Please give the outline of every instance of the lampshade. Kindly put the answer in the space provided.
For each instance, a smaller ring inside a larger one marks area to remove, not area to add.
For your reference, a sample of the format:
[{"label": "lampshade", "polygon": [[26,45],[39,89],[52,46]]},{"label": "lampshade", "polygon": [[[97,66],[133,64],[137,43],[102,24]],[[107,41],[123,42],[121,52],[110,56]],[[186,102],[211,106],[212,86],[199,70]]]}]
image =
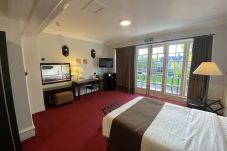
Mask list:
[{"label": "lampshade", "polygon": [[209,76],[216,75],[223,75],[223,74],[220,70],[218,66],[217,66],[215,62],[202,62],[199,66],[193,73],[193,74],[204,75],[211,75]]},{"label": "lampshade", "polygon": [[71,69],[73,77],[73,80],[80,81],[80,79],[84,78],[83,77],[83,75],[84,71],[82,67],[72,67]]},{"label": "lampshade", "polygon": [[73,67],[72,70],[72,72],[76,72],[83,73],[84,71],[82,67]]}]

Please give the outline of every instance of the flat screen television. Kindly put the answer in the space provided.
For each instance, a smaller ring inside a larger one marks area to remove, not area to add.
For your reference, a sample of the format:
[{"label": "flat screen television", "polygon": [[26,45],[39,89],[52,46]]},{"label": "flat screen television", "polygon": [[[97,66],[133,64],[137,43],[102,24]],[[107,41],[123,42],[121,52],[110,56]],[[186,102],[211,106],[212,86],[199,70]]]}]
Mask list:
[{"label": "flat screen television", "polygon": [[113,68],[113,58],[99,58],[99,67],[102,68]]},{"label": "flat screen television", "polygon": [[42,79],[42,83],[43,85],[47,84],[56,83],[60,82],[71,81],[71,76],[70,63],[41,63],[40,66]]}]

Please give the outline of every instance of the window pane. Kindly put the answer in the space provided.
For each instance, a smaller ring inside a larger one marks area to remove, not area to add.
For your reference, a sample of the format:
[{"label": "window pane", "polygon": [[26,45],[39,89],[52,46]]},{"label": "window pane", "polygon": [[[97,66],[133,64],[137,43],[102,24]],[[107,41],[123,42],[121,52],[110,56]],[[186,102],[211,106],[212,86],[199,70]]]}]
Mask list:
[{"label": "window pane", "polygon": [[168,93],[176,95],[180,95],[181,89],[181,80],[183,73],[183,68],[184,50],[184,44],[178,44],[176,45],[169,45],[168,55],[167,57],[168,65],[167,63],[166,82],[166,93]]},{"label": "window pane", "polygon": [[149,54],[148,53],[148,48],[142,48],[144,49],[139,49],[138,53],[140,57],[141,56]]},{"label": "window pane", "polygon": [[142,88],[146,88],[147,74],[147,69],[148,53],[148,48],[141,48],[143,49],[138,49],[137,64],[137,83],[136,81],[137,87]]},{"label": "window pane", "polygon": [[153,54],[157,54],[158,50],[158,48],[153,48],[152,52],[153,50]]},{"label": "window pane", "polygon": [[176,48],[176,45],[170,45],[169,48],[169,52],[170,54],[175,52]]},{"label": "window pane", "polygon": [[184,44],[178,44],[177,47],[177,52],[184,52]]},{"label": "window pane", "polygon": [[163,54],[164,52],[164,47],[158,47],[158,52],[159,54]]},{"label": "window pane", "polygon": [[153,47],[152,52],[151,64],[150,83],[150,89],[153,90],[158,91],[162,91],[162,85],[163,71],[163,67],[164,51],[164,46],[159,46],[161,47]]}]

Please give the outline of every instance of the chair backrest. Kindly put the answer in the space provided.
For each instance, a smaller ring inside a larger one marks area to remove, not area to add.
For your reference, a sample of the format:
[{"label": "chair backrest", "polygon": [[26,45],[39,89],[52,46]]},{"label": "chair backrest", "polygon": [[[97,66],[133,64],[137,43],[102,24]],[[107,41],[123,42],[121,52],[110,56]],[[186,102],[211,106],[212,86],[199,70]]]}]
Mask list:
[{"label": "chair backrest", "polygon": [[119,107],[120,107],[119,103],[115,101],[115,102],[112,103],[103,108],[102,109],[103,113],[106,115],[112,111],[118,108]]}]

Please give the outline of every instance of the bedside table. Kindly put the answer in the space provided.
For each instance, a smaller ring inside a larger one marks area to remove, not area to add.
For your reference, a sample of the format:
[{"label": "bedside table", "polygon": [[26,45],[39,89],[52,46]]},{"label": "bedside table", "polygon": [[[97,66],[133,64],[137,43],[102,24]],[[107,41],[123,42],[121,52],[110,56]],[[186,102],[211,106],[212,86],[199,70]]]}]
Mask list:
[{"label": "bedside table", "polygon": [[206,106],[202,101],[198,100],[190,99],[189,98],[185,100],[187,100],[187,107],[195,109],[197,109],[201,110],[206,111]]}]

